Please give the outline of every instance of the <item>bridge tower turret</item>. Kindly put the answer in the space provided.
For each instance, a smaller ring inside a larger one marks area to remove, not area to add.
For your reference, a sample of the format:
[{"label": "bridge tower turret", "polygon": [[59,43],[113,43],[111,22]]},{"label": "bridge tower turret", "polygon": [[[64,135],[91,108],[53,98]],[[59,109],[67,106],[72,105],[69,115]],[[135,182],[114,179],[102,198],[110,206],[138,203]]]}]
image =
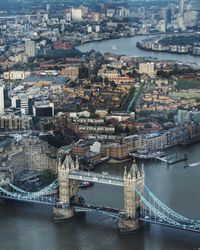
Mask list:
[{"label": "bridge tower turret", "polygon": [[54,214],[56,219],[66,219],[72,217],[74,214],[73,206],[71,204],[72,202],[76,202],[78,198],[77,196],[78,190],[78,182],[75,180],[69,180],[69,175],[71,171],[79,169],[79,165],[78,160],[77,158],[75,163],[74,161],[70,155],[67,155],[65,158],[63,164],[59,158],[58,170],[59,190],[59,202],[57,202],[55,207],[54,208]]},{"label": "bridge tower turret", "polygon": [[120,232],[125,232],[123,233],[140,230],[141,226],[142,226],[138,218],[140,213],[140,210],[141,206],[140,201],[136,194],[135,189],[138,189],[142,194],[144,190],[144,169],[143,167],[139,170],[135,160],[134,160],[132,165],[130,171],[127,171],[125,167],[124,176],[124,212],[125,216],[119,218],[118,225]]}]

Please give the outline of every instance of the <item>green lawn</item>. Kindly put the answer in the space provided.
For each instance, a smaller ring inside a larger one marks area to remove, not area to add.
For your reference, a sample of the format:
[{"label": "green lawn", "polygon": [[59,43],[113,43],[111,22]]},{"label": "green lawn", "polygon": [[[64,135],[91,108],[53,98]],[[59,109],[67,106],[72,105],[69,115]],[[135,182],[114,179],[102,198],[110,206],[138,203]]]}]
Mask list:
[{"label": "green lawn", "polygon": [[177,88],[180,89],[186,89],[184,90],[191,89],[200,89],[200,79],[193,79],[191,80],[181,79],[177,81]]},{"label": "green lawn", "polygon": [[177,93],[173,92],[175,93],[169,94],[173,97],[180,97],[186,99],[200,99],[200,93],[180,93],[182,92]]}]

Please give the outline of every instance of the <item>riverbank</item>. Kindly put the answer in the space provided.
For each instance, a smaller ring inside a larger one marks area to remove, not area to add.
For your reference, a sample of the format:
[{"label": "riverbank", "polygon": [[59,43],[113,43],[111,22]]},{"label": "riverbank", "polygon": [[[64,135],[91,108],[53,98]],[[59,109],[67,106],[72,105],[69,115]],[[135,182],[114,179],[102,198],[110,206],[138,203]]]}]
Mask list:
[{"label": "riverbank", "polygon": [[[154,58],[158,60],[173,61],[179,62],[182,63],[191,64],[195,67],[200,67],[200,57],[196,57],[191,55],[185,54],[179,54],[165,53],[153,51],[145,51],[140,49],[136,46],[137,42],[138,42],[146,38],[151,38],[155,36],[149,35],[136,35],[138,36],[123,38],[115,39],[103,41],[93,42],[87,43],[77,47],[80,51],[84,53],[90,51],[95,48],[97,51],[103,54],[106,53],[111,53],[119,55],[123,55],[139,57],[150,58]],[[113,49],[113,44],[115,45],[116,49]]]},{"label": "riverbank", "polygon": [[200,46],[198,45],[200,41],[199,35],[195,33],[185,33],[181,34],[182,33],[178,34],[166,35],[166,37],[160,36],[156,36],[158,37],[151,39],[153,38],[142,40],[137,42],[136,46],[141,50],[157,52],[163,53],[180,54],[186,54],[192,56],[200,56]]},{"label": "riverbank", "polygon": [[112,164],[122,164],[120,163],[128,162],[132,160],[132,157],[131,159],[130,157],[122,160],[111,159],[107,162],[109,163]]},{"label": "riverbank", "polygon": [[135,37],[135,35],[131,35],[127,36],[121,36],[117,37],[105,38],[99,38],[88,40],[82,40],[81,42],[77,42],[79,43],[75,46],[80,46],[84,44],[95,43],[112,40],[118,40],[116,39],[126,38]]},{"label": "riverbank", "polygon": [[[108,38],[104,38],[102,37],[89,40],[85,40],[79,41],[77,42],[76,46],[80,46],[84,44],[100,42],[114,40],[125,38],[140,37],[152,37],[162,35],[171,35],[169,34],[173,35],[174,34],[173,32],[169,32],[165,33],[157,32],[157,33],[141,34],[136,34],[130,35],[130,34],[126,36],[127,35],[121,36],[122,35],[117,36],[113,37],[115,36]],[[184,31],[184,32],[175,33],[180,35],[183,34],[189,34],[192,32],[188,32]]]}]

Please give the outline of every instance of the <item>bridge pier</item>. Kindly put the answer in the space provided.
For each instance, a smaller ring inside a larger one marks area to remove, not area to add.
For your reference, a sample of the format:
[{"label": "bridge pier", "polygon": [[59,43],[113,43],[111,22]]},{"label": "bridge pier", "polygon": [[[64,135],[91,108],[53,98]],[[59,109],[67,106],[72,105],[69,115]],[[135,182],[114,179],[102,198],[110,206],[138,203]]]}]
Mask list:
[{"label": "bridge pier", "polygon": [[74,209],[71,207],[65,207],[67,208],[59,207],[54,207],[53,211],[54,215],[54,219],[57,220],[63,220],[68,219],[74,216]]},{"label": "bridge pier", "polygon": [[140,220],[129,219],[125,220],[127,219],[119,219],[118,222],[118,229],[120,233],[124,234],[128,233],[132,233],[137,232],[141,230],[144,224],[139,221]]},{"label": "bridge pier", "polygon": [[136,189],[140,191],[142,194],[144,191],[144,172],[143,165],[141,170],[139,170],[137,165],[136,164],[135,159],[129,172],[125,169],[124,174],[124,213],[118,220],[118,226],[119,230],[121,233],[125,233],[136,232],[140,230],[144,224],[144,223],[140,222],[139,217],[140,216],[141,204],[139,199],[135,191]]},{"label": "bridge pier", "polygon": [[67,177],[69,177],[70,171],[79,169],[79,167],[78,158],[75,163],[69,154],[67,155],[63,163],[61,165],[61,161],[59,161],[58,168],[59,191],[59,200],[56,204],[53,211],[54,213],[54,218],[57,220],[66,219],[70,218],[74,216],[73,202],[77,202],[78,198],[77,194],[78,192],[78,181],[74,180],[71,180]]}]

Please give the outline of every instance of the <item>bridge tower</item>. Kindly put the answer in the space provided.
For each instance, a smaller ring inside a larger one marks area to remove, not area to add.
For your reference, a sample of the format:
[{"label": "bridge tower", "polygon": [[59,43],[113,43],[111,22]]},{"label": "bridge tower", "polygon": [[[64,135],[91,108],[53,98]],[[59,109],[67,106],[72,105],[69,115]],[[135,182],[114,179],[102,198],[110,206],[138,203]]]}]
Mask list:
[{"label": "bridge tower", "polygon": [[121,218],[119,218],[118,223],[118,225],[120,232],[124,233],[128,232],[137,231],[141,228],[142,225],[138,218],[140,214],[140,210],[141,206],[140,201],[136,194],[135,189],[138,189],[142,194],[144,191],[144,169],[143,167],[139,170],[135,160],[134,160],[130,170],[128,173],[125,167],[124,176],[124,210],[125,216]]},{"label": "bridge tower", "polygon": [[70,180],[68,177],[71,171],[80,169],[79,168],[79,164],[78,159],[77,157],[75,162],[70,155],[67,155],[63,163],[62,164],[60,159],[59,158],[58,170],[59,190],[59,202],[57,202],[55,207],[54,208],[54,213],[55,219],[66,219],[71,217],[75,214],[74,213],[73,207],[71,203],[73,202],[77,202],[78,200],[78,195],[77,197],[78,189],[78,181],[74,180]]}]

